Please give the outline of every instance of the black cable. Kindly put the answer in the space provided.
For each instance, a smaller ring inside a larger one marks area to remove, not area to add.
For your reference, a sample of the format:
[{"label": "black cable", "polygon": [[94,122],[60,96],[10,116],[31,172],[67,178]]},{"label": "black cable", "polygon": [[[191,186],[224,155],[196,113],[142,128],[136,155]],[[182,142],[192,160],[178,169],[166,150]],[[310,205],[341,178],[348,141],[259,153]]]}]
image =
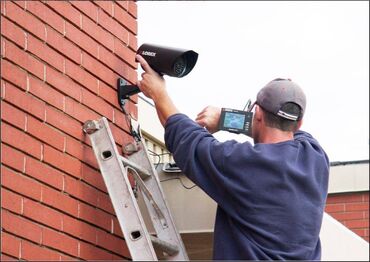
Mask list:
[{"label": "black cable", "polygon": [[[178,179],[179,180],[181,184],[184,188],[189,190],[197,186],[195,183],[193,186],[189,187],[185,185],[180,177],[174,177],[176,178],[172,178],[161,180],[159,181],[162,182],[166,182],[166,181]],[[168,152],[159,154],[149,149],[147,150],[151,153],[152,153],[153,156],[157,156],[159,159],[155,166],[155,168],[157,168],[161,161],[161,156],[163,155],[172,154]]]},{"label": "black cable", "polygon": [[126,111],[124,107],[123,105],[121,108],[123,112],[125,117],[126,123],[128,125],[130,132],[131,135],[135,140],[137,142],[141,141],[141,138],[139,133],[137,133],[136,129],[135,131],[132,125],[132,118],[131,114]]},{"label": "black cable", "polygon": [[177,179],[179,180],[181,184],[184,188],[189,190],[192,189],[198,185],[194,184],[193,186],[189,187],[185,185],[180,177],[174,177],[176,178],[172,178],[161,180],[160,181],[160,182],[164,182]]},{"label": "black cable", "polygon": [[150,155],[158,157],[158,160],[156,164],[155,163],[155,168],[157,168],[161,161],[161,156],[158,154],[150,150],[148,150],[151,154]]}]

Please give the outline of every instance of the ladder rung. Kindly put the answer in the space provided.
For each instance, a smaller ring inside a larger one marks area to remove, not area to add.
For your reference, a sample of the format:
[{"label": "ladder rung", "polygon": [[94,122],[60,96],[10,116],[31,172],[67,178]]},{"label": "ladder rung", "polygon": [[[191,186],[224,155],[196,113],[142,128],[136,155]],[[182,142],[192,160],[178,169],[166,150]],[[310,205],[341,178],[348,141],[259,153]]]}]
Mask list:
[{"label": "ladder rung", "polygon": [[124,165],[128,166],[136,170],[142,179],[145,179],[151,176],[149,172],[145,169],[141,167],[135,163],[129,160],[128,159],[121,156],[119,156]]},{"label": "ladder rung", "polygon": [[165,252],[169,255],[172,256],[178,253],[179,251],[178,245],[177,247],[176,245],[166,242],[168,241],[165,241],[153,236],[150,236],[152,242],[154,246],[160,249]]}]

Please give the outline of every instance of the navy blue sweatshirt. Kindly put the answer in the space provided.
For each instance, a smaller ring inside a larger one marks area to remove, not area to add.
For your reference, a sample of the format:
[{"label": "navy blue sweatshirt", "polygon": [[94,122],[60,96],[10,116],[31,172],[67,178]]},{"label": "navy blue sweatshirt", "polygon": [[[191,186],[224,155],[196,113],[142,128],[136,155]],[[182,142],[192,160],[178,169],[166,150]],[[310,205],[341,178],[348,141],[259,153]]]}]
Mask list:
[{"label": "navy blue sweatshirt", "polygon": [[300,131],[296,132],[294,140],[272,144],[252,144],[248,142],[240,143],[234,140],[219,142],[205,129],[183,114],[175,114],[168,119],[165,126],[165,140],[167,148],[172,153],[177,164],[187,176],[218,203],[214,233],[214,259],[281,260],[321,260],[321,249],[319,236],[327,193],[329,168],[329,162],[327,156],[316,140],[308,133]]}]

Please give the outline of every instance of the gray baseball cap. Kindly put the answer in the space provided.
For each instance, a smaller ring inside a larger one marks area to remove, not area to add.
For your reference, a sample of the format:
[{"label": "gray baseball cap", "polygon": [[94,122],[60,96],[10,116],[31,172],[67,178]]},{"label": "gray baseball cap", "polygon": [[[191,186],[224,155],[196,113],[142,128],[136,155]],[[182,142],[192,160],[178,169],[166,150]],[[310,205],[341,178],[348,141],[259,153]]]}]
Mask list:
[{"label": "gray baseball cap", "polygon": [[[289,79],[278,78],[271,81],[265,86],[261,89],[257,95],[257,99],[256,103],[260,106],[265,110],[271,113],[290,120],[296,121],[302,119],[305,111],[306,105],[306,97],[302,89],[295,83]],[[285,104],[290,102],[296,104],[300,107],[301,111],[299,114],[293,114],[290,112],[285,112],[281,109]]]}]

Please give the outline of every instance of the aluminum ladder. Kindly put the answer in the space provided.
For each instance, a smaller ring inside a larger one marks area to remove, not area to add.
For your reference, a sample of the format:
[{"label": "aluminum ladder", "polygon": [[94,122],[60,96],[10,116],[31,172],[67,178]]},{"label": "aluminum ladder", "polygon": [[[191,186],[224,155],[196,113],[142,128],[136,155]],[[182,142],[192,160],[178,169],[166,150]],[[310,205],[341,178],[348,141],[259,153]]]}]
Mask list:
[{"label": "aluminum ladder", "polygon": [[[181,238],[176,228],[161,187],[157,173],[150,159],[145,145],[141,140],[127,146],[138,150],[125,158],[119,154],[112,134],[107,119],[104,117],[98,120],[89,120],[84,123],[83,130],[90,138],[91,144],[106,186],[126,242],[131,255],[132,259],[141,261],[148,260],[159,260],[155,250],[159,250],[163,256],[165,260],[189,260],[188,256]],[[151,235],[148,231],[128,176],[129,173],[133,176],[143,196],[144,201],[152,223],[156,233]]]}]

